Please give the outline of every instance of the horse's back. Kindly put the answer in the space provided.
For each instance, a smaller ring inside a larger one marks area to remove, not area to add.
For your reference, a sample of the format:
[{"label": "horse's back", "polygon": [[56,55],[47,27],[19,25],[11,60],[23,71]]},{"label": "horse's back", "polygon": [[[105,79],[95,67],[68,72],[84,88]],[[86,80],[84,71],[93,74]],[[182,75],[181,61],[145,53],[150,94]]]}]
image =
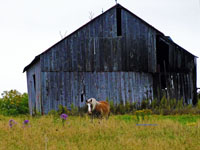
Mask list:
[{"label": "horse's back", "polygon": [[108,105],[110,104],[106,101],[99,101],[99,103],[107,105]]},{"label": "horse's back", "polygon": [[98,111],[99,110],[102,110],[104,112],[102,113],[108,114],[110,111],[110,107],[108,102],[104,101],[99,101],[100,105],[97,106]]}]

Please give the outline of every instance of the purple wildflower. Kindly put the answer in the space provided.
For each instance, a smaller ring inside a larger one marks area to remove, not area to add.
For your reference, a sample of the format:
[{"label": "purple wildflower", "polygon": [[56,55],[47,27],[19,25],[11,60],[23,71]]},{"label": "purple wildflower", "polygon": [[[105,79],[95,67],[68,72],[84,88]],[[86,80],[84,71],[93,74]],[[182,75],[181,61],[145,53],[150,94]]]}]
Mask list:
[{"label": "purple wildflower", "polygon": [[63,114],[60,115],[60,117],[64,120],[66,120],[68,116],[68,115],[63,113]]},{"label": "purple wildflower", "polygon": [[24,123],[22,124],[27,125],[29,122],[29,120],[24,120]]},{"label": "purple wildflower", "polygon": [[9,123],[10,128],[12,128],[16,123],[12,118],[11,120],[10,118]]}]

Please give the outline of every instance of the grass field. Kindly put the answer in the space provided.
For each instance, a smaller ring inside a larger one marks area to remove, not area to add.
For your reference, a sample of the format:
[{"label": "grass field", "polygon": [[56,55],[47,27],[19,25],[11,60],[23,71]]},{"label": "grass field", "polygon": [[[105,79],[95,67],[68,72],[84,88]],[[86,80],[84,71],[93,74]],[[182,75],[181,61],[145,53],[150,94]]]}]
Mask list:
[{"label": "grass field", "polygon": [[[69,116],[63,127],[62,119],[51,116],[34,117],[34,118],[28,116],[12,117],[8,117],[0,116],[0,150],[72,150],[133,150],[171,150],[200,150],[200,116],[196,115],[196,116],[185,115],[181,116],[150,116],[150,117],[138,122],[135,115],[118,115],[116,116],[112,116],[107,120],[103,120],[100,122],[96,119],[92,122],[87,116],[83,117],[77,117]],[[9,119],[13,119],[17,122],[11,129],[9,126]],[[22,125],[25,119],[29,120],[28,126]]]}]

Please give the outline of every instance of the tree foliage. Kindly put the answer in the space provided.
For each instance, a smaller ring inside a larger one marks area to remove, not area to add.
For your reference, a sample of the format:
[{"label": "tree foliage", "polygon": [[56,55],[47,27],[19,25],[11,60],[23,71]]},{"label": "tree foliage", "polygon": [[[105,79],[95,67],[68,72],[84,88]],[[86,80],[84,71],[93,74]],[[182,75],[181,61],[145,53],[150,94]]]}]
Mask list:
[{"label": "tree foliage", "polygon": [[2,98],[0,98],[0,114],[7,115],[14,115],[25,114],[29,113],[28,104],[28,94],[26,93],[21,94],[21,93],[16,90],[11,90],[9,91],[5,91],[1,94],[2,96]]}]

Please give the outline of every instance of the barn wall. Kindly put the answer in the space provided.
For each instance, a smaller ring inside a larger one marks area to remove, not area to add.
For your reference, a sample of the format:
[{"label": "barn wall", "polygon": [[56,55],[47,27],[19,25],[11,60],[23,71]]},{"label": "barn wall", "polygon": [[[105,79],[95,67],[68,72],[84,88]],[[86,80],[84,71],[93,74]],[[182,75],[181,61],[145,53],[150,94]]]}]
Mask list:
[{"label": "barn wall", "polygon": [[[169,97],[179,99],[183,98],[186,104],[193,102],[194,105],[196,102],[196,62],[195,64],[196,59],[194,56],[182,48],[178,46],[171,41],[166,39],[166,40],[161,37],[156,41],[163,43],[164,41],[164,45],[168,47],[168,52],[167,54],[163,53],[164,49],[166,50],[166,48],[163,49],[158,47],[157,49],[157,54],[159,50],[163,56],[160,56],[168,59],[166,60],[165,61],[165,67],[163,68],[159,68],[163,65],[161,65],[157,62],[157,73],[153,76],[156,76],[154,83],[157,87],[156,91],[154,88],[155,94],[156,96],[157,94],[160,100],[162,94],[163,88],[167,88],[167,92]],[[174,84],[173,88],[169,85]],[[158,61],[159,58],[157,56],[157,61]],[[168,55],[167,57],[165,56]]]},{"label": "barn wall", "polygon": [[37,112],[35,111],[40,112],[41,112],[41,93],[40,88],[41,90],[40,76],[41,72],[40,65],[39,61],[33,65],[27,70],[27,83],[28,89],[29,105],[29,110],[31,115],[35,114]]},{"label": "barn wall", "polygon": [[123,45],[123,39],[122,37],[110,38],[106,37],[102,38],[101,37],[93,38],[94,37],[81,39],[77,37],[75,38],[69,38],[63,41],[58,45],[54,47],[49,51],[41,55],[41,63],[42,71],[52,71],[50,72],[59,71],[66,71],[66,72],[70,71],[87,72],[94,71],[101,72],[118,71],[122,71],[122,60],[124,48]]},{"label": "barn wall", "polygon": [[134,71],[152,72],[156,72],[156,37],[157,31],[152,28],[136,17],[132,14],[123,9],[121,10],[122,16],[122,36],[124,37],[124,41],[123,41],[125,49],[123,52],[123,56],[124,54],[125,56],[122,62],[124,64],[124,68],[122,69],[129,71],[129,70]]},{"label": "barn wall", "polygon": [[[166,97],[171,99],[174,98],[177,100],[179,100],[183,98],[185,104],[192,104],[192,103],[194,99],[194,93],[195,88],[193,84],[194,80],[192,74],[193,73],[169,73],[165,74],[162,73],[158,74],[154,74],[153,86],[154,90],[154,96],[159,99],[160,99],[165,95]],[[163,85],[161,84],[165,84],[165,86],[163,89]]]},{"label": "barn wall", "polygon": [[[193,55],[171,41],[169,40],[165,40],[161,37],[160,37],[157,42],[162,41],[164,41],[169,47],[169,54],[168,52],[169,58],[169,68],[166,68],[168,72],[185,73],[192,72],[195,68],[195,64],[194,55]],[[161,50],[162,52],[162,49]]]},{"label": "barn wall", "polygon": [[[69,109],[72,103],[79,107],[85,105],[85,100],[91,97],[95,97],[98,100],[112,100],[116,103],[120,103],[122,100],[125,104],[125,101],[136,102],[140,102],[146,98],[153,99],[153,79],[151,74],[146,73],[124,72],[65,72],[42,72],[41,76],[42,82],[42,97],[44,109],[44,114],[53,109],[57,110],[59,104],[67,106]],[[84,99],[81,103],[81,94],[83,94]]]}]

